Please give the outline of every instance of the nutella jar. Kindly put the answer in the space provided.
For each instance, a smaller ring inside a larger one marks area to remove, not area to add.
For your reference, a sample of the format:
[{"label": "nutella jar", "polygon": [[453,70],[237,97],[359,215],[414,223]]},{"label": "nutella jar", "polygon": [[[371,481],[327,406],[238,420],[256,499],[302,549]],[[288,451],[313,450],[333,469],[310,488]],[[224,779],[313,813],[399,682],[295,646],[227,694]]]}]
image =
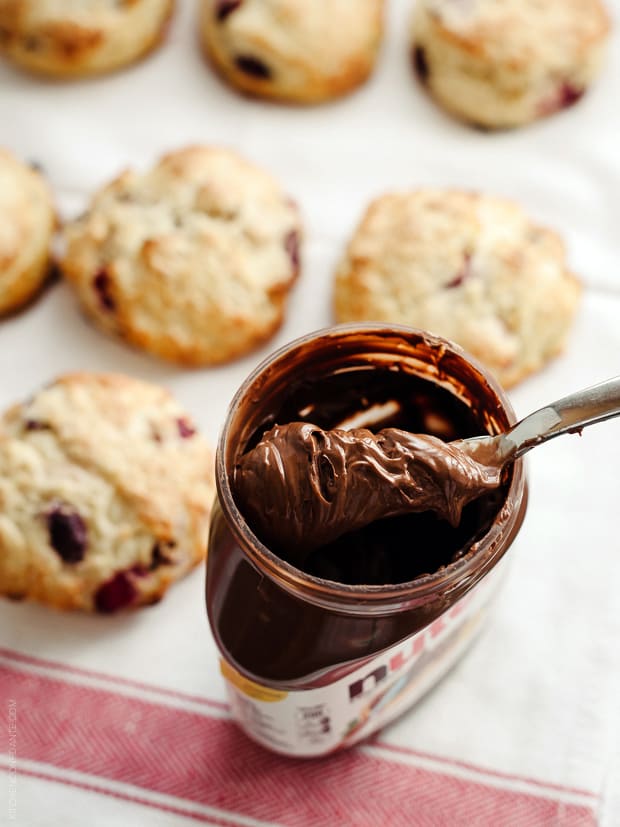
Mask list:
[{"label": "nutella jar", "polygon": [[273,426],[306,420],[321,428],[398,428],[417,434],[432,434],[446,441],[503,431],[515,422],[514,411],[498,383],[457,345],[408,327],[369,325],[336,327],[301,338],[273,354],[250,375],[233,399],[219,442],[216,461],[218,496],[211,523],[206,589],[208,617],[221,655],[221,667],[236,720],[250,737],[276,752],[293,756],[317,756],[354,743],[381,727],[414,703],[452,667],[482,626],[503,571],[501,563],[524,519],[527,496],[521,460],[506,468],[500,486],[466,505],[456,527],[429,512],[408,514],[374,522],[313,551],[299,568],[286,560],[286,550],[265,546],[248,521],[235,490],[235,473],[240,459]]}]

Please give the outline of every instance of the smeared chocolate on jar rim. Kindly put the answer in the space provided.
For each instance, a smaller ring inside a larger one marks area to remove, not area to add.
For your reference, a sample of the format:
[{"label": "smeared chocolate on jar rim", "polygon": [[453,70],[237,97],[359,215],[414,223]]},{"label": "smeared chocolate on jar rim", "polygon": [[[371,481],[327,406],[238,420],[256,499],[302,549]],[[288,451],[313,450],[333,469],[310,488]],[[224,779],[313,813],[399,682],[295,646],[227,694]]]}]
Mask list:
[{"label": "smeared chocolate on jar rim", "polygon": [[517,420],[503,389],[489,373],[457,345],[426,332],[399,325],[365,324],[336,326],[317,331],[292,342],[272,354],[248,377],[233,399],[218,446],[216,461],[216,480],[221,506],[236,537],[250,558],[275,573],[296,590],[303,589],[308,599],[320,605],[333,605],[330,591],[354,605],[358,603],[368,612],[368,601],[417,595],[421,598],[439,583],[458,585],[471,574],[479,576],[492,568],[510,544],[505,538],[515,536],[522,521],[525,508],[525,480],[522,464],[519,460],[510,470],[502,502],[488,531],[476,539],[460,559],[408,581],[378,585],[348,584],[319,577],[294,567],[261,542],[252,530],[235,500],[232,482],[237,458],[256,442],[274,423],[295,391],[302,387],[319,388],[321,380],[352,372],[391,371],[428,381],[455,396],[470,409],[482,433],[498,434]]}]

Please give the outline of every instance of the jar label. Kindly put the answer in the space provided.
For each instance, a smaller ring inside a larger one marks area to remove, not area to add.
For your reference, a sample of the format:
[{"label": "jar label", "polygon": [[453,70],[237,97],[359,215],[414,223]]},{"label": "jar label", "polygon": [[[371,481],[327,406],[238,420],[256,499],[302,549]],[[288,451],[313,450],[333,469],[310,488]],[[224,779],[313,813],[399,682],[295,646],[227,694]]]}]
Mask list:
[{"label": "jar label", "polygon": [[499,565],[459,601],[425,628],[371,659],[347,675],[319,688],[285,691],[263,686],[241,675],[224,659],[220,661],[234,717],[251,738],[273,750],[291,756],[318,756],[355,743],[385,725],[415,702],[441,678],[458,659],[481,626],[490,600],[504,567]]}]

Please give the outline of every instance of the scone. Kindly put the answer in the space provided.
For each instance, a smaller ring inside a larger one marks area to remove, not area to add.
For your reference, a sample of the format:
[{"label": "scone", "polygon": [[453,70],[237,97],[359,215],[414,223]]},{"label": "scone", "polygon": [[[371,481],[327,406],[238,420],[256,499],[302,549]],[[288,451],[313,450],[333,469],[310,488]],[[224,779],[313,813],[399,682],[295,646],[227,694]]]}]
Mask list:
[{"label": "scone", "polygon": [[163,37],[174,6],[174,0],[53,0],[0,0],[0,53],[27,70],[56,77],[84,76],[108,72],[135,61],[159,44]]},{"label": "scone", "polygon": [[572,105],[582,97],[598,73],[611,22],[601,0],[450,0],[417,0],[413,20],[413,58],[419,77],[439,104],[461,119],[484,128],[505,128],[523,125]]},{"label": "scone", "polygon": [[363,83],[373,70],[382,36],[384,0],[332,0],[328,4],[314,0],[201,0],[200,32],[204,49],[219,73],[229,82],[243,92],[288,102],[313,103],[343,95]]},{"label": "scone", "polygon": [[355,232],[337,272],[335,283],[335,313],[339,322],[370,320],[411,325],[455,341],[490,368],[507,388],[539,369],[562,349],[578,305],[581,290],[579,281],[567,268],[564,245],[557,234],[532,222],[518,205],[498,198],[459,191],[420,190],[416,192],[385,195],[372,203]]},{"label": "scone", "polygon": [[0,421],[0,595],[36,600],[55,607],[107,613],[158,601],[170,585],[203,560],[206,552],[209,513],[214,494],[212,453],[180,405],[161,387],[116,374],[76,373],[59,378],[28,401],[9,410]]},{"label": "scone", "polygon": [[73,286],[86,312],[104,329],[160,357],[189,365],[207,365],[226,361],[243,354],[271,336],[282,322],[287,295],[299,269],[301,228],[297,208],[271,176],[227,150],[194,146],[165,156],[153,169],[142,174],[128,170],[95,196],[87,213],[66,228],[66,252],[60,267]]},{"label": "scone", "polygon": [[51,242],[55,227],[55,213],[50,192],[41,175],[6,151],[0,149],[0,316],[16,309],[33,297],[45,280],[49,272]]}]

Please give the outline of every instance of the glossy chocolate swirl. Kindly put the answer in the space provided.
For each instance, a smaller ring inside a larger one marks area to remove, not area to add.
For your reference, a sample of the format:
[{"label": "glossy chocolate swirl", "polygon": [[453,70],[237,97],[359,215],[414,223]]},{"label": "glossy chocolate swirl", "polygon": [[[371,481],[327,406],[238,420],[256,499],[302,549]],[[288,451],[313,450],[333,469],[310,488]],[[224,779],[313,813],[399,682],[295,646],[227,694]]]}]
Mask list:
[{"label": "glossy chocolate swirl", "polygon": [[386,428],[375,434],[368,429],[323,430],[310,423],[294,422],[283,426],[277,425],[265,434],[257,445],[240,458],[235,469],[235,489],[238,505],[258,537],[273,548],[286,551],[290,562],[300,564],[311,551],[376,520],[413,512],[432,511],[455,526],[459,523],[463,506],[501,484],[501,468],[478,462],[457,444],[444,442],[434,436],[413,434],[397,428]]}]

